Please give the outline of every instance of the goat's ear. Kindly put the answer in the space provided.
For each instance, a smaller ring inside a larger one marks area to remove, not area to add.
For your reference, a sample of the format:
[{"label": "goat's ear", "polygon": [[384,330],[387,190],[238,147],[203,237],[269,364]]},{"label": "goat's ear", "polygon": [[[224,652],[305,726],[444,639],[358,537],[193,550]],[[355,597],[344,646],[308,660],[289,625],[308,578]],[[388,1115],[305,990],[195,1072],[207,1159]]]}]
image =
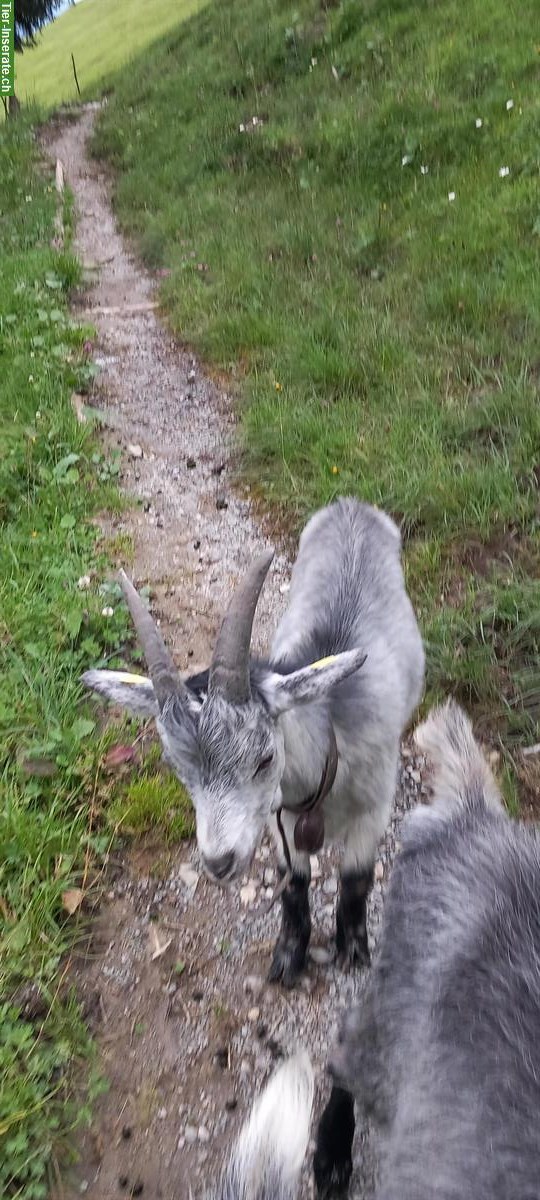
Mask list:
[{"label": "goat's ear", "polygon": [[356,649],[320,660],[289,675],[270,673],[261,681],[260,686],[269,708],[274,715],[287,711],[296,705],[313,702],[326,696],[330,690],[360,668],[368,657],[360,650]]},{"label": "goat's ear", "polygon": [[159,710],[152,682],[149,678],[125,672],[104,670],[89,670],[83,674],[82,681],[88,689],[104,696],[112,702],[119,705],[133,714],[139,716],[158,716]]}]

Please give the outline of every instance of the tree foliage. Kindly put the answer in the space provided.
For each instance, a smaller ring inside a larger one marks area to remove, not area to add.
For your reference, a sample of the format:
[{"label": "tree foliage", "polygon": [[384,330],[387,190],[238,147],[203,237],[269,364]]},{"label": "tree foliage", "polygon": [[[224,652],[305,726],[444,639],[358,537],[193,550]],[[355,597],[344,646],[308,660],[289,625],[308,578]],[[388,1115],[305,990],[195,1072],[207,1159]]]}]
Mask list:
[{"label": "tree foliage", "polygon": [[15,21],[14,42],[16,51],[22,52],[25,46],[34,43],[36,35],[46,23],[52,19],[63,0],[15,0]]}]

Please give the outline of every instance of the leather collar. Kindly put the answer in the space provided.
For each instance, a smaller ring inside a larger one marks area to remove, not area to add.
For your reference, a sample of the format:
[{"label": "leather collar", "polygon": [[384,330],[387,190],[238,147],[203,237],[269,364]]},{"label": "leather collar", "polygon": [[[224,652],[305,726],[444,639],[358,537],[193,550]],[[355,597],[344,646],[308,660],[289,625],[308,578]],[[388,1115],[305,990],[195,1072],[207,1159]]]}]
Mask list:
[{"label": "leather collar", "polygon": [[[334,783],[338,766],[338,751],[334,728],[330,725],[330,744],[320,782],[316,792],[304,800],[301,804],[289,809],[285,806],[286,810],[299,814],[294,829],[294,843],[296,851],[311,854],[317,853],[322,847],[324,843],[324,817],[322,806]],[[285,846],[284,832],[281,826],[280,831]]]}]

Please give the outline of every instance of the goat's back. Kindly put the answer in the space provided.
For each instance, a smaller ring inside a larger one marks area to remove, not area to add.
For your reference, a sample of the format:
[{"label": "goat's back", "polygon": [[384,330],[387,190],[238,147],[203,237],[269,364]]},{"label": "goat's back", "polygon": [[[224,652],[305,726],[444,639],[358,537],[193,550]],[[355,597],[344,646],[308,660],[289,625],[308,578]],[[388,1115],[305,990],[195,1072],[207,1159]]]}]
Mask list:
[{"label": "goat's back", "polygon": [[289,605],[276,633],[272,648],[272,663],[282,670],[291,670],[322,657],[360,646],[366,649],[368,659],[361,673],[363,679],[375,680],[381,689],[387,681],[394,694],[399,683],[403,687],[404,705],[410,712],[419,699],[423,678],[424,661],[422,644],[413,610],[406,591],[401,563],[401,540],[398,528],[386,514],[353,498],[339,500],[316,513],[307,524],[301,536],[298,555],[292,574]]}]

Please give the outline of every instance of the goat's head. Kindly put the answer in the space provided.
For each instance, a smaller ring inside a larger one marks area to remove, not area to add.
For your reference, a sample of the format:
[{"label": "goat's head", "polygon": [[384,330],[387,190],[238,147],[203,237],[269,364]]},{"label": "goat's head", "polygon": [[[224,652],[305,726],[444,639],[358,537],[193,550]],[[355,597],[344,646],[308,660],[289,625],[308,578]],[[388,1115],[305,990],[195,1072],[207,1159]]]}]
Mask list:
[{"label": "goat's head", "polygon": [[285,763],[284,740],[278,717],[295,705],[321,699],[331,688],[360,667],[365,658],[358,650],[346,652],[285,675],[263,668],[254,691],[250,682],[250,641],[256,606],[273,554],[267,554],[256,560],[233,596],[219,633],[209,671],[207,694],[199,696],[181,678],[153,620],[128,578],[121,571],[120,581],[150,673],[150,678],[115,671],[91,670],[82,677],[86,686],[139,715],[154,715],[167,760],[190,793],[196,812],[198,845],[207,871],[216,881],[227,882],[242,874],[250,863],[258,841],[271,812],[281,805],[280,785]]}]

